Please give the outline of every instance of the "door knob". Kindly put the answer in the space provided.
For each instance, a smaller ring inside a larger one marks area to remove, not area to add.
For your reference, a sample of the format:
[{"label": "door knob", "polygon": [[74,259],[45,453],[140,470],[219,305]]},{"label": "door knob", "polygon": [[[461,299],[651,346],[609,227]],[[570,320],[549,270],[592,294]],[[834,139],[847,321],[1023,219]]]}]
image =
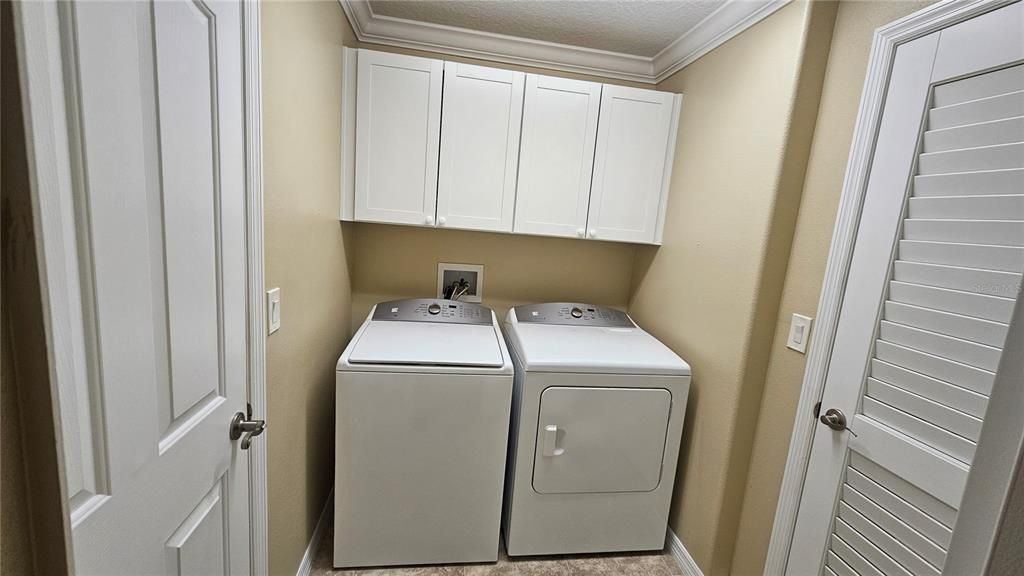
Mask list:
[{"label": "door knob", "polygon": [[847,425],[847,420],[844,414],[841,410],[834,408],[830,408],[819,418],[822,423],[834,430],[839,431],[848,430],[856,437],[857,435]]},{"label": "door knob", "polygon": [[242,450],[248,450],[254,437],[261,435],[265,431],[266,425],[265,420],[257,420],[251,419],[251,411],[248,417],[244,412],[237,412],[233,417],[231,421],[229,436],[231,440],[242,439],[240,446]]}]

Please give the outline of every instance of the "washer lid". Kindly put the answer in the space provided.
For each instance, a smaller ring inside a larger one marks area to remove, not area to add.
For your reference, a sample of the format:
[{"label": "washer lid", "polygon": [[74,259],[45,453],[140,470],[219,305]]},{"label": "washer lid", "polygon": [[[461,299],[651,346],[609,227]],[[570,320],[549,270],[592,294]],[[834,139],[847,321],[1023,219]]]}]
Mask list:
[{"label": "washer lid", "polygon": [[349,362],[357,364],[434,365],[461,366],[499,367],[505,365],[495,326],[491,324],[438,323],[417,321],[383,321],[371,320],[362,331],[349,354]]}]

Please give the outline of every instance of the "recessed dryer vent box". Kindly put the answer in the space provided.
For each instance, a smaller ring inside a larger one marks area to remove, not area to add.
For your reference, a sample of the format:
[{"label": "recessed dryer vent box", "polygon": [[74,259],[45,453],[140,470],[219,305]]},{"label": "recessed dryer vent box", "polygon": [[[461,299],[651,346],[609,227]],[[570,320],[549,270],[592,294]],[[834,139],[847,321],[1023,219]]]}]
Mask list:
[{"label": "recessed dryer vent box", "polygon": [[437,297],[443,298],[447,289],[457,282],[463,280],[469,284],[468,290],[458,297],[459,301],[479,303],[482,299],[483,279],[483,265],[449,263],[438,263],[438,274]]}]

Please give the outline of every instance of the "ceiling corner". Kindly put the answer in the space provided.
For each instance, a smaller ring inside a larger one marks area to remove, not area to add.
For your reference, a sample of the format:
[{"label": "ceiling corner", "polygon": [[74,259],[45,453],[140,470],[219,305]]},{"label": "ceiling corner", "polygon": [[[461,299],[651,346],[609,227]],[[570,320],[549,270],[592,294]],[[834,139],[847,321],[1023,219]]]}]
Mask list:
[{"label": "ceiling corner", "polygon": [[359,42],[386,45],[479,59],[651,84],[656,84],[781,8],[792,0],[728,0],[718,9],[674,41],[654,57],[648,57],[575,46],[374,14],[367,0],[338,0]]},{"label": "ceiling corner", "polygon": [[792,0],[729,0],[693,28],[685,33],[653,58],[654,82],[661,82],[669,76],[767,17],[790,2]]}]

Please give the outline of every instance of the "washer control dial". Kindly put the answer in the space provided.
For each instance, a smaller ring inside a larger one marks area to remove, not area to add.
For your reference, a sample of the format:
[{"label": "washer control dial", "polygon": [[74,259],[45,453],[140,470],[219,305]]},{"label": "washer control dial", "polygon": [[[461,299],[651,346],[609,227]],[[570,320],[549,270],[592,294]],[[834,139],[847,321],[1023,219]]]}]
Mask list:
[{"label": "washer control dial", "polygon": [[570,312],[572,317],[577,318],[581,318],[583,315],[583,311],[581,308],[577,307],[573,307]]},{"label": "washer control dial", "polygon": [[438,303],[433,303],[428,306],[428,310],[429,314],[434,315],[438,315],[441,311],[441,307]]}]

